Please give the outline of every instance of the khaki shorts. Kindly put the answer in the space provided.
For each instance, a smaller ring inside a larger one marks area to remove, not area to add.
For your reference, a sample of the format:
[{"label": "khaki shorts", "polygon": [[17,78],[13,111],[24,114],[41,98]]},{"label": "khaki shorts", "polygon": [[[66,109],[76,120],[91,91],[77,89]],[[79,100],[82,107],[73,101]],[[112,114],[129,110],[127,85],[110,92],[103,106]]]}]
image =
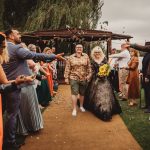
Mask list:
[{"label": "khaki shorts", "polygon": [[80,81],[74,80],[70,80],[71,92],[72,95],[76,95],[80,94],[80,95],[84,96],[86,89],[87,85],[87,81]]}]

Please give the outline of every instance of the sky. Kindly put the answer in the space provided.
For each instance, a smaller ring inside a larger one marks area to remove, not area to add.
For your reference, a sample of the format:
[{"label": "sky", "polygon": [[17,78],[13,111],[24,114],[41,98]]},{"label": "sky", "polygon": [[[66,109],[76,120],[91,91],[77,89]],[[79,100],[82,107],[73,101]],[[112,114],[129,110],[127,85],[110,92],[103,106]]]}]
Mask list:
[{"label": "sky", "polygon": [[[104,21],[108,21],[108,26],[104,23],[103,25],[106,30],[111,31],[114,33],[122,34],[124,31],[124,34],[133,36],[135,38],[131,39],[131,41],[132,43],[145,44],[145,41],[150,41],[150,0],[104,0],[104,4],[102,8],[102,16],[98,25],[97,29],[100,29],[100,23],[101,25]],[[116,48],[120,47],[120,43],[124,42],[122,41],[112,41],[112,47],[116,47]]]}]

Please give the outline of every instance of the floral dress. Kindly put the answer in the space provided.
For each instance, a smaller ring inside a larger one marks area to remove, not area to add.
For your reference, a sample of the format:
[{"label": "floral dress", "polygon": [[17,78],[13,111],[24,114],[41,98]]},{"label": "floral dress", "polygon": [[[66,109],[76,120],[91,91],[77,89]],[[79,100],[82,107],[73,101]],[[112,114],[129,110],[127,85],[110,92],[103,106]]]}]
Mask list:
[{"label": "floral dress", "polygon": [[105,121],[109,121],[112,117],[113,114],[121,113],[121,109],[117,100],[116,99],[109,80],[108,77],[98,77],[99,67],[105,64],[107,64],[107,61],[105,57],[104,59],[99,65],[97,62],[93,61],[91,62],[92,66],[93,73],[92,78],[88,86],[87,90],[86,90],[84,107],[89,110],[93,112],[96,116]]}]

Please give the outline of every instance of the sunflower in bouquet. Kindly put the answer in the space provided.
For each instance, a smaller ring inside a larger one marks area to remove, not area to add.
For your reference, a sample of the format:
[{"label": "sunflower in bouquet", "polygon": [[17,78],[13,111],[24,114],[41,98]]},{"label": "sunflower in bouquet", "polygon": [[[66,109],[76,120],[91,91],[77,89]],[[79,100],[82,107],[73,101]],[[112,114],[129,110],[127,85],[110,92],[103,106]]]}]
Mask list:
[{"label": "sunflower in bouquet", "polygon": [[109,76],[110,70],[110,66],[107,64],[105,64],[99,67],[99,69],[98,76],[101,77],[105,77]]}]

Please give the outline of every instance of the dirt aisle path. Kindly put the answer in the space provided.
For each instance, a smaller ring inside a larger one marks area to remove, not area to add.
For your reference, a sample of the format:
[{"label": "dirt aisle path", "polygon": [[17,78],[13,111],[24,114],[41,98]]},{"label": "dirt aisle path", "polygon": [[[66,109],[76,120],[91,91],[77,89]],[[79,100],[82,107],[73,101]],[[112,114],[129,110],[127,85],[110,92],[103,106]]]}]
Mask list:
[{"label": "dirt aisle path", "polygon": [[71,112],[70,89],[68,85],[59,85],[59,91],[51,104],[45,111],[43,115],[45,124],[43,129],[40,133],[36,135],[28,136],[26,140],[26,144],[20,150],[141,150],[141,148],[135,140],[127,129],[119,115],[113,116],[112,122],[104,122],[95,117],[94,115],[89,112],[82,113],[78,109],[78,113],[77,117],[71,117]]}]

